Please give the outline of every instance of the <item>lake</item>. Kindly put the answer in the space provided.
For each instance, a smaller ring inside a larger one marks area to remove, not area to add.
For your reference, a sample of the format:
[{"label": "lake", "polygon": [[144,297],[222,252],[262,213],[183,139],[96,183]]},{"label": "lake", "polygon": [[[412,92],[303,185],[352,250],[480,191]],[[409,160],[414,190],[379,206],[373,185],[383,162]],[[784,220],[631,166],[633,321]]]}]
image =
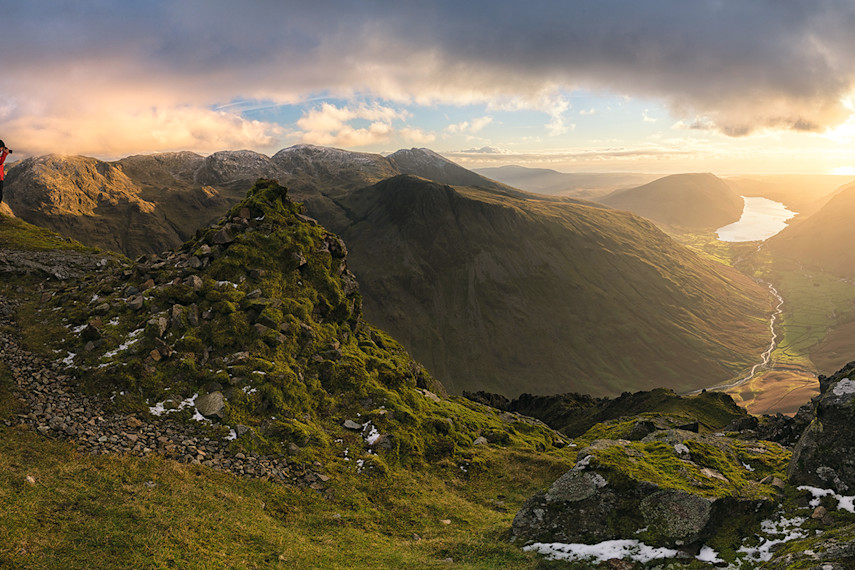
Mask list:
[{"label": "lake", "polygon": [[736,222],[720,228],[716,231],[719,240],[730,242],[760,241],[765,240],[781,231],[787,226],[786,222],[798,213],[788,210],[784,204],[763,197],[743,197],[744,207],[741,218]]}]

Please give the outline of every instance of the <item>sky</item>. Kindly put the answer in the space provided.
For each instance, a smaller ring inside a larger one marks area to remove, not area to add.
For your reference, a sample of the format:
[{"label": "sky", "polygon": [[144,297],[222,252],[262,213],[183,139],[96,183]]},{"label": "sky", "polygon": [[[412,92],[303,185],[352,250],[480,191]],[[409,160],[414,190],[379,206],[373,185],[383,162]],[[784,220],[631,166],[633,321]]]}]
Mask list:
[{"label": "sky", "polygon": [[855,174],[855,6],[850,0],[564,0],[416,1],[150,0],[142,3],[113,0],[0,0],[0,136],[19,158],[51,153],[80,154],[110,160],[134,154],[187,150],[206,155],[217,151],[249,149],[269,155],[294,144],[312,144],[383,154],[403,148],[428,147],[469,168],[514,164],[570,172],[674,172]]}]

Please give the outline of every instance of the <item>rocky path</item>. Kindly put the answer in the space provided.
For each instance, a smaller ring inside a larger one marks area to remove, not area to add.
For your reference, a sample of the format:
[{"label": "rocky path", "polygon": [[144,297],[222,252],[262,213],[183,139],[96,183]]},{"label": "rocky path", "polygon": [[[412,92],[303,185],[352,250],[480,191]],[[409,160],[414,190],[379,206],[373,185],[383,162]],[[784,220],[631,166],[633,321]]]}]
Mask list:
[{"label": "rocky path", "polygon": [[199,464],[245,477],[256,477],[323,490],[329,477],[307,466],[295,464],[280,456],[264,456],[254,453],[231,453],[226,441],[209,438],[192,426],[164,418],[105,413],[98,399],[87,396],[75,389],[75,378],[72,371],[66,370],[60,362],[45,360],[23,349],[15,335],[6,331],[14,328],[15,304],[0,295],[0,360],[8,367],[17,386],[24,410],[15,418],[5,420],[6,425],[24,424],[46,437],[67,440],[76,444],[79,452],[95,454],[114,453],[141,456],[158,455],[184,463]]}]

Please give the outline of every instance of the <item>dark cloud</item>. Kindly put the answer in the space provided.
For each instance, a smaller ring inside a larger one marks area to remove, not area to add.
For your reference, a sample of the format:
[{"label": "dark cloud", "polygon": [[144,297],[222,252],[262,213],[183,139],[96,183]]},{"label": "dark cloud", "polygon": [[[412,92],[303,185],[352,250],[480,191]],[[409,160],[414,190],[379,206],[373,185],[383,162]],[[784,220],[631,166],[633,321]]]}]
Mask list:
[{"label": "dark cloud", "polygon": [[855,73],[855,4],[844,0],[602,0],[581,2],[516,0],[401,2],[358,0],[300,2],[199,0],[132,2],[100,0],[1,2],[4,54],[0,77],[0,120],[21,117],[37,108],[56,115],[71,107],[66,98],[91,99],[101,106],[150,100],[153,107],[190,105],[207,108],[240,98],[289,103],[317,94],[376,96],[397,101],[466,103],[492,101],[545,105],[556,89],[601,91],[663,100],[677,118],[739,137],[761,128],[820,130],[839,123],[848,114],[839,100],[851,90]]}]

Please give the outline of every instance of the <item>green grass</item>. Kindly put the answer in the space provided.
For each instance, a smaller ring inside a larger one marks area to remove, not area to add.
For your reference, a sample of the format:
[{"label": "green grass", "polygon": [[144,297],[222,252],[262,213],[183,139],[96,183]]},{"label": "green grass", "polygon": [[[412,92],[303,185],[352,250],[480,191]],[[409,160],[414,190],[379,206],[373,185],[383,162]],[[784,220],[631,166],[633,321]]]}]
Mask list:
[{"label": "green grass", "polygon": [[91,250],[78,242],[46,229],[31,225],[19,219],[6,216],[0,214],[0,247],[8,247],[19,249],[43,251],[48,250]]},{"label": "green grass", "polygon": [[335,499],[328,499],[317,493],[258,480],[246,480],[202,467],[191,467],[160,459],[80,455],[67,444],[51,441],[18,429],[0,427],[0,504],[0,566],[7,568],[283,568],[427,568],[447,565],[446,557],[462,568],[541,568],[539,560],[506,540],[512,517],[526,496],[549,483],[568,467],[566,462],[545,456],[484,452],[491,471],[469,477],[454,466],[438,466],[423,474],[397,471],[381,483],[347,471],[334,474]]}]

